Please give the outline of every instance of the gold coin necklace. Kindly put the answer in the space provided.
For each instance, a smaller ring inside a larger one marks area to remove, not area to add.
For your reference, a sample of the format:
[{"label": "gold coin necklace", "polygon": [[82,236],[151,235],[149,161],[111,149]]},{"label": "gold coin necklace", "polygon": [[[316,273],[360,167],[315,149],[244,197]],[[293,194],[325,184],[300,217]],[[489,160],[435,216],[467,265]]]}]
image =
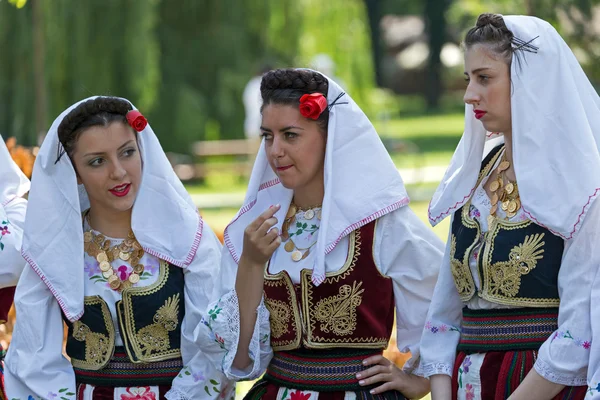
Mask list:
[{"label": "gold coin necklace", "polygon": [[307,247],[302,248],[297,246],[297,245],[292,238],[294,236],[298,237],[305,232],[309,232],[314,235],[319,229],[319,225],[315,224],[310,225],[306,222],[298,221],[298,215],[303,211],[303,217],[306,221],[310,221],[314,219],[321,220],[321,210],[320,205],[303,209],[300,208],[292,202],[289,208],[285,219],[282,225],[282,232],[281,236],[284,243],[284,248],[286,252],[291,253],[291,258],[294,262],[298,262],[306,258],[310,253],[312,247],[316,244],[316,240]]},{"label": "gold coin necklace", "polygon": [[504,154],[496,170],[497,176],[495,180],[490,183],[489,189],[492,194],[491,199],[492,206],[488,218],[488,225],[490,225],[497,216],[498,206],[506,213],[506,219],[514,217],[521,207],[521,203],[518,188],[516,181],[510,181],[506,179],[507,183],[505,185],[505,173],[510,167],[510,162],[506,159],[506,155]]},{"label": "gold coin necklace", "polygon": [[[102,272],[102,276],[106,279],[112,289],[119,292],[139,282],[145,268],[140,261],[145,252],[131,231],[123,242],[117,245],[111,246],[111,241],[101,234],[96,234],[90,229],[84,232],[84,251],[90,256],[96,259]],[[133,269],[130,275],[125,279],[120,278],[121,271],[115,271],[111,263],[118,259],[129,262]],[[89,213],[86,217],[89,227]]]}]

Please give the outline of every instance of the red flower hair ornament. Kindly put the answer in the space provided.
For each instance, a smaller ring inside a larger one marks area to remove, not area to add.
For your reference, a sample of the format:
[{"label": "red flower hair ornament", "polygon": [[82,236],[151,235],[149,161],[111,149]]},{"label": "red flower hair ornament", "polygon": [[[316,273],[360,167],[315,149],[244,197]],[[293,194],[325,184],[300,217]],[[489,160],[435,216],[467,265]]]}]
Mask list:
[{"label": "red flower hair ornament", "polygon": [[317,120],[321,114],[328,106],[326,98],[320,93],[312,93],[303,95],[300,99],[299,109],[302,116],[315,120]]},{"label": "red flower hair ornament", "polygon": [[138,132],[141,132],[146,127],[147,123],[148,123],[146,119],[139,111],[135,110],[130,110],[132,111],[127,112],[126,117],[128,123],[132,128]]}]

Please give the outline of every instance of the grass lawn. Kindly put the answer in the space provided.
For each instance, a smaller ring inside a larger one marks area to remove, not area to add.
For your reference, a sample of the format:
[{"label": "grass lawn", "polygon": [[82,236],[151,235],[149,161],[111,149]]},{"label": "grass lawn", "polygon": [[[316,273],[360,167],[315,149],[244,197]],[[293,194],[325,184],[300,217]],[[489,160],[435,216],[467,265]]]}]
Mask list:
[{"label": "grass lawn", "polygon": [[391,154],[394,163],[400,168],[417,168],[423,166],[439,165],[444,166],[448,164],[462,134],[464,126],[464,114],[455,114],[424,116],[376,122],[375,126],[384,143],[390,140],[402,140],[408,143],[410,151]]}]

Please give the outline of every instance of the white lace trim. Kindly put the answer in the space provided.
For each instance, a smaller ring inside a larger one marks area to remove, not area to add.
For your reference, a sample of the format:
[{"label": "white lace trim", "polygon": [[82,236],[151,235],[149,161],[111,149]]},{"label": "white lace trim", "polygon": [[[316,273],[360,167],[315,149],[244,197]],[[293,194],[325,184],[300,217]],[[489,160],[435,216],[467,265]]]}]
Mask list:
[{"label": "white lace trim", "polygon": [[[233,361],[235,357],[239,340],[240,328],[239,302],[235,290],[231,290],[220,299],[220,304],[222,308],[222,323],[218,324],[214,322],[214,331],[225,340],[226,345],[226,352],[223,360],[222,371],[229,379],[237,381],[242,380],[252,380],[258,378],[262,373],[260,362],[261,350],[261,342],[260,338],[265,335],[269,335],[268,331],[261,335],[261,327],[269,327],[269,314],[262,298],[257,310],[257,318],[252,338],[249,347],[249,355],[252,360],[252,364],[247,369],[243,371],[233,368]],[[223,332],[218,332],[219,328],[223,329]]]},{"label": "white lace trim", "polygon": [[559,373],[552,369],[551,366],[540,358],[538,358],[534,365],[535,370],[537,371],[539,375],[548,380],[555,383],[567,386],[587,386],[586,376],[571,376]]},{"label": "white lace trim", "polygon": [[419,358],[411,357],[411,359],[407,360],[407,361],[402,369],[404,372],[419,376],[424,377],[423,370],[421,364],[421,359]]},{"label": "white lace trim", "polygon": [[190,397],[189,397],[179,390],[175,388],[171,388],[165,395],[166,400],[194,400]]},{"label": "white lace trim", "polygon": [[433,363],[429,364],[423,365],[420,372],[422,372],[422,376],[428,378],[432,376],[432,375],[436,375],[440,374],[445,375],[452,377],[452,365],[443,363]]}]

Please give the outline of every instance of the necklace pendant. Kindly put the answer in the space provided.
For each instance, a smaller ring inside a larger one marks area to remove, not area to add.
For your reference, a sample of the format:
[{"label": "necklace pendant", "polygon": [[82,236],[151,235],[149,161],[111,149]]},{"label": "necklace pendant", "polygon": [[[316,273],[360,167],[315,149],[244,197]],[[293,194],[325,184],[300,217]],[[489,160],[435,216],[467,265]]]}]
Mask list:
[{"label": "necklace pendant", "polygon": [[291,218],[296,214],[297,210],[297,209],[296,205],[292,203],[293,204],[290,204],[288,211],[286,215],[286,218]]},{"label": "necklace pendant", "polygon": [[500,186],[499,181],[497,180],[493,180],[495,181],[491,182],[490,187],[489,186],[490,191],[495,192],[497,191]]},{"label": "necklace pendant", "polygon": [[304,218],[308,220],[310,220],[314,218],[315,214],[314,210],[310,209],[304,213]]},{"label": "necklace pendant", "polygon": [[295,249],[295,245],[293,241],[290,239],[284,246],[285,251],[287,252],[291,252]]},{"label": "necklace pendant", "polygon": [[505,187],[505,189],[506,193],[510,195],[511,194],[514,192],[514,184],[511,182],[509,182]]},{"label": "necklace pendant", "polygon": [[110,270],[112,270],[112,268],[109,262],[107,261],[103,261],[99,263],[99,268],[100,266],[101,271],[106,272]]},{"label": "necklace pendant", "polygon": [[298,250],[296,250],[292,252],[291,257],[294,262],[297,262],[301,260],[302,258],[302,253]]},{"label": "necklace pendant", "polygon": [[102,274],[104,278],[109,280],[109,284],[110,282],[110,278],[114,276],[116,279],[118,279],[114,273],[114,272],[111,267],[111,269],[104,271]]},{"label": "necklace pendant", "polygon": [[128,280],[133,284],[135,284],[139,282],[140,280],[140,276],[137,274],[136,273],[132,273],[129,277]]}]

